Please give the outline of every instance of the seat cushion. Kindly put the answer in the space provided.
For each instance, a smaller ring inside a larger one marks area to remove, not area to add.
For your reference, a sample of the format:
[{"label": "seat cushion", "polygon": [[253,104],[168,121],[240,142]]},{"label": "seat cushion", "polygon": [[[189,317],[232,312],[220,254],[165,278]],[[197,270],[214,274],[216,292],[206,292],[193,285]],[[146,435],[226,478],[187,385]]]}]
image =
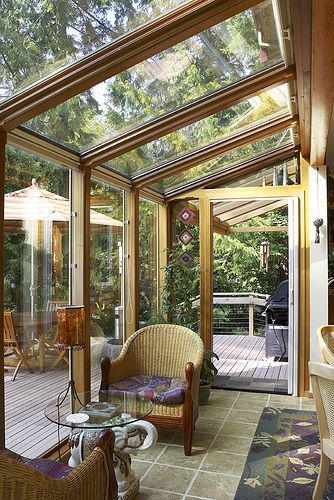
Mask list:
[{"label": "seat cushion", "polygon": [[128,391],[139,395],[157,404],[172,405],[182,404],[184,400],[186,385],[186,381],[181,378],[164,377],[158,376],[137,375],[116,383],[109,385],[108,392]]},{"label": "seat cushion", "polygon": [[6,448],[0,448],[0,455],[4,455],[7,457],[20,462],[37,470],[52,478],[57,479],[67,476],[73,469],[59,462],[48,459],[39,458],[33,459],[27,458],[20,455]]}]

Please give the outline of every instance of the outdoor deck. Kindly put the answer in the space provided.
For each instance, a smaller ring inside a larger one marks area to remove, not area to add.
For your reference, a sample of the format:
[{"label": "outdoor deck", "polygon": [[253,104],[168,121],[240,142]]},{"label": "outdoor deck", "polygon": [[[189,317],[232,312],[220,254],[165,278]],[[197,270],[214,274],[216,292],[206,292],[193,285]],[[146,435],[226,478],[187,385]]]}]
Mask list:
[{"label": "outdoor deck", "polygon": [[234,335],[214,335],[213,344],[213,349],[218,355],[220,359],[214,363],[218,369],[217,387],[239,388],[258,390],[262,389],[271,390],[286,390],[288,377],[288,363],[285,361],[274,361],[274,358],[265,358],[265,337]]}]

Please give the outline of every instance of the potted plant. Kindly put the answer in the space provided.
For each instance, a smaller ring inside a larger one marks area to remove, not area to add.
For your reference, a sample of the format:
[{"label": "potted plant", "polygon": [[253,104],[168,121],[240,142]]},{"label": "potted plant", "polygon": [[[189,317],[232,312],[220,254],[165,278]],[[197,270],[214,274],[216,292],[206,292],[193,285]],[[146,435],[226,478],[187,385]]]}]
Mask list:
[{"label": "potted plant", "polygon": [[215,366],[212,361],[212,358],[219,360],[219,356],[214,352],[210,350],[205,350],[200,375],[199,398],[199,405],[203,405],[207,403],[210,395],[211,387],[215,377],[218,372],[217,368]]}]

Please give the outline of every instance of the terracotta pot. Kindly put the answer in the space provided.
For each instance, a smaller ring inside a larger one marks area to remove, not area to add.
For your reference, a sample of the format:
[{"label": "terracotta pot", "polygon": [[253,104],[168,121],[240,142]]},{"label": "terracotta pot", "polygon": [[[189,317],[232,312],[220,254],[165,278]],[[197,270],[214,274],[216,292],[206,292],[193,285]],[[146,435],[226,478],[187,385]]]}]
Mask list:
[{"label": "terracotta pot", "polygon": [[211,388],[212,383],[211,385],[210,383],[202,385],[200,383],[199,390],[199,405],[203,405],[207,404],[209,399]]}]

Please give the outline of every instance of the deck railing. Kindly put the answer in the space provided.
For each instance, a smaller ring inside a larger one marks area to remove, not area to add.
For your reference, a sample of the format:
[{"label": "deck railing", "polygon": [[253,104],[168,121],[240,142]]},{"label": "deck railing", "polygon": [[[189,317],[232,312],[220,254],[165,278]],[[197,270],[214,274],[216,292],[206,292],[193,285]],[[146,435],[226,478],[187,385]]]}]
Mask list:
[{"label": "deck railing", "polygon": [[251,336],[256,335],[264,335],[265,325],[265,317],[262,315],[268,295],[252,292],[241,292],[237,293],[213,293],[213,334],[247,334]]}]

